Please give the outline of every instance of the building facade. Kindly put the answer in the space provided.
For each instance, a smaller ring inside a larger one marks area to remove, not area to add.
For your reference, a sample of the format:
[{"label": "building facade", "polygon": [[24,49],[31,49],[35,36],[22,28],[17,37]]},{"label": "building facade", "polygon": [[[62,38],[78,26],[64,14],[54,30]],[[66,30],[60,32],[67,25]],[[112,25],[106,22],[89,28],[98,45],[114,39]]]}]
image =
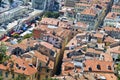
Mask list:
[{"label": "building facade", "polygon": [[45,10],[49,10],[53,9],[55,1],[56,0],[32,0],[32,6],[34,9]]}]

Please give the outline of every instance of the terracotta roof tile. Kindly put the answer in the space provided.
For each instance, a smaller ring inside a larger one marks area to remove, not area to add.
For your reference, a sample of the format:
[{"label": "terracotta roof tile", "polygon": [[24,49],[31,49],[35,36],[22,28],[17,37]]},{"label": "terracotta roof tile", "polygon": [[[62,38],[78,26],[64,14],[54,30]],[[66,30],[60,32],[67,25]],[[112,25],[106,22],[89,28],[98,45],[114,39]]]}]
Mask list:
[{"label": "terracotta roof tile", "polygon": [[[2,64],[0,64],[0,69],[5,70],[9,70],[13,69],[15,73],[23,74],[28,75],[32,75],[36,73],[37,71],[34,66],[32,67],[30,67],[28,63],[20,58],[15,56],[12,56],[10,60],[10,61],[7,62],[7,66],[5,66]],[[13,68],[10,68],[11,61],[14,63]],[[15,65],[18,64],[18,65],[20,68],[19,70],[18,67]],[[25,70],[23,70],[24,67]]]},{"label": "terracotta roof tile", "polygon": [[[85,64],[84,70],[87,71],[89,71],[89,68],[91,68],[92,72],[107,72],[114,73],[114,69],[113,65],[114,63],[109,61],[105,61],[97,60],[86,60],[84,64]],[[100,69],[97,68],[97,65],[101,66],[100,67]],[[109,69],[108,70],[108,68],[109,68]]]}]

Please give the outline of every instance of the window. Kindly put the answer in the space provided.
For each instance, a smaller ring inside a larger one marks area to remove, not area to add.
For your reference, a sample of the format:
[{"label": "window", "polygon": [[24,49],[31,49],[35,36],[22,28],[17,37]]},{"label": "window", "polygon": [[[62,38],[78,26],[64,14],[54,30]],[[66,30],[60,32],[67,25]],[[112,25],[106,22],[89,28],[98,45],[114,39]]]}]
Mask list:
[{"label": "window", "polygon": [[16,75],[12,74],[12,78],[14,78],[14,76]]},{"label": "window", "polygon": [[90,73],[92,70],[92,68],[90,66],[89,69]]},{"label": "window", "polygon": [[55,52],[51,51],[50,50],[50,55],[53,56],[54,56]]},{"label": "window", "polygon": [[111,70],[111,66],[108,66],[108,70]]},{"label": "window", "polygon": [[100,65],[97,65],[97,69],[100,70],[101,70],[101,69]]},{"label": "window", "polygon": [[49,69],[47,67],[46,72],[49,72]]},{"label": "window", "polygon": [[8,77],[8,72],[5,72],[5,77]]},{"label": "window", "polygon": [[75,30],[78,31],[78,29]]}]

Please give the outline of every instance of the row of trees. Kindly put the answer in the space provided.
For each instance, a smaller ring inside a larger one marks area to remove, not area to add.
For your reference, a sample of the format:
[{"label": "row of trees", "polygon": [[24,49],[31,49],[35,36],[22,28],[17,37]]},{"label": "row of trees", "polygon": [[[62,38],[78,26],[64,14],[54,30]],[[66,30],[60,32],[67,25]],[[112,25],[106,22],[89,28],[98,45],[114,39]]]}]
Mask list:
[{"label": "row of trees", "polygon": [[59,12],[53,12],[47,11],[49,12],[45,12],[44,17],[53,18],[58,18],[60,16]]},{"label": "row of trees", "polygon": [[[23,39],[29,38],[33,36],[33,33],[29,34],[27,34],[23,36]],[[12,36],[12,37],[16,38],[20,38],[19,33],[18,35],[17,33]]]}]

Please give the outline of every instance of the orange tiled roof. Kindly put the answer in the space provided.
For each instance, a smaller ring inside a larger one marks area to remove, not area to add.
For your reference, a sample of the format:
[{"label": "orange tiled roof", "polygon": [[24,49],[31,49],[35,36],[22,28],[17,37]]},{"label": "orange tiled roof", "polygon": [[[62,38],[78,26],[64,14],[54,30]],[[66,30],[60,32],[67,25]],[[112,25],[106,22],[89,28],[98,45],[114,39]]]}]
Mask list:
[{"label": "orange tiled roof", "polygon": [[9,47],[10,47],[14,48],[19,47],[25,50],[28,46],[32,46],[31,47],[35,45],[37,42],[37,40],[35,40],[29,39],[29,42],[26,38],[25,40],[21,40],[23,41],[17,44],[15,44],[13,45],[8,42],[4,43]]},{"label": "orange tiled roof", "polygon": [[54,62],[50,60],[50,61],[48,65],[49,68],[52,69],[54,68]]},{"label": "orange tiled roof", "polygon": [[120,14],[120,13],[114,12],[109,12],[106,17],[105,19],[116,19],[117,15]]},{"label": "orange tiled roof", "polygon": [[111,73],[101,73],[98,75],[105,76],[106,80],[117,80],[117,76],[115,74]]},{"label": "orange tiled roof", "polygon": [[108,42],[113,43],[115,42],[115,39],[109,36],[105,38],[104,42]]},{"label": "orange tiled roof", "polygon": [[113,4],[112,9],[120,9],[120,6],[118,5],[114,5]]},{"label": "orange tiled roof", "polygon": [[93,36],[99,38],[103,38],[104,36],[104,34],[98,33],[94,34],[93,35]]},{"label": "orange tiled roof", "polygon": [[[106,61],[96,60],[86,60],[84,64],[85,64],[84,70],[87,71],[89,71],[89,68],[93,69],[92,70],[92,72],[104,72],[113,73],[114,71],[113,62]],[[101,65],[100,66],[101,69],[99,69],[98,70],[97,65]],[[108,68],[109,65],[109,68],[112,68],[110,69],[108,69]]]},{"label": "orange tiled roof", "polygon": [[[2,64],[0,64],[0,69],[5,70],[11,70],[12,69],[15,73],[29,75],[27,76],[35,74],[37,71],[34,66],[32,67],[30,67],[28,63],[20,58],[15,56],[12,56],[10,60],[10,61],[7,62],[7,66],[5,66]],[[10,68],[11,61],[14,63],[13,68]],[[19,70],[18,67],[15,65],[18,64],[20,68]],[[22,69],[25,68],[25,70]]]},{"label": "orange tiled roof", "polygon": [[107,61],[113,61],[113,59],[111,55],[107,53],[103,53],[102,55],[104,55],[104,60]]},{"label": "orange tiled roof", "polygon": [[113,31],[120,32],[120,28],[117,28],[106,26],[103,28],[105,31]]},{"label": "orange tiled roof", "polygon": [[89,7],[92,5],[88,4],[82,3],[77,3],[74,5],[78,6],[82,6]]},{"label": "orange tiled roof", "polygon": [[37,51],[34,51],[34,57],[35,55],[38,59],[38,60],[42,61],[46,63],[48,62],[49,57],[44,55]]},{"label": "orange tiled roof", "polygon": [[59,22],[59,20],[58,19],[50,18],[41,18],[43,19],[39,22],[42,24],[52,25],[56,25],[57,26]]},{"label": "orange tiled roof", "polygon": [[87,24],[86,24],[82,22],[77,22],[76,24],[80,27],[87,28]]},{"label": "orange tiled roof", "polygon": [[86,52],[88,52],[96,54],[102,54],[103,52],[102,51],[98,51],[94,49],[90,48],[88,48]]},{"label": "orange tiled roof", "polygon": [[40,41],[40,45],[44,46],[45,47],[54,51],[57,51],[59,54],[60,49],[59,49],[55,47],[51,44],[47,42],[42,41],[41,43]]},{"label": "orange tiled roof", "polygon": [[88,15],[96,16],[97,13],[96,10],[92,7],[88,8],[87,8],[82,11],[81,14]]}]

